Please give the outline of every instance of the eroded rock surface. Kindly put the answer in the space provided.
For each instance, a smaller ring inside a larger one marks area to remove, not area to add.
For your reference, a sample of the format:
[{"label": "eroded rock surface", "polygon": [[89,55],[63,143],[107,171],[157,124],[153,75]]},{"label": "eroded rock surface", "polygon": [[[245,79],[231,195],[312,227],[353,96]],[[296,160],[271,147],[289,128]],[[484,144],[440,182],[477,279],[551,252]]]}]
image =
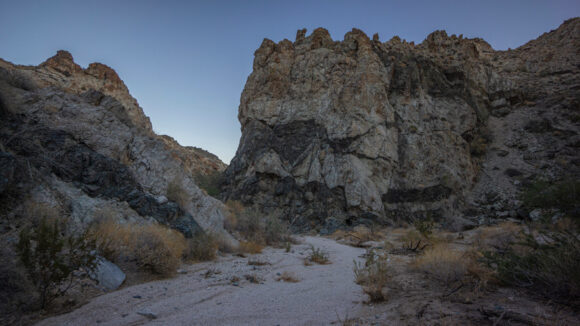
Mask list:
[{"label": "eroded rock surface", "polygon": [[[265,39],[255,54],[253,69],[242,94],[239,112],[242,135],[237,153],[227,170],[223,197],[257,205],[263,212],[283,216],[299,228],[331,229],[337,226],[368,221],[387,223],[420,218],[449,219],[462,217],[465,210],[481,212],[482,204],[478,201],[493,187],[506,205],[495,210],[515,209],[514,199],[518,190],[512,183],[500,181],[486,173],[494,136],[505,133],[505,128],[516,128],[520,140],[538,129],[546,140],[535,142],[534,153],[551,150],[549,142],[556,142],[566,153],[569,162],[562,168],[550,159],[546,167],[526,166],[524,177],[546,172],[561,176],[564,172],[578,175],[578,154],[566,142],[578,133],[578,121],[565,120],[566,116],[578,116],[578,46],[580,19],[571,19],[559,28],[513,51],[495,51],[482,39],[469,39],[436,31],[419,44],[408,43],[396,37],[383,43],[376,34],[372,40],[360,30],[354,29],[346,34],[343,41],[334,41],[322,27],[306,37],[306,30],[298,31],[295,42],[284,40],[278,43]],[[517,126],[504,126],[496,121],[508,120],[517,117]],[[550,126],[557,124],[562,136],[554,137]],[[548,122],[534,123],[540,113]],[[521,158],[526,154],[509,152]]]}]

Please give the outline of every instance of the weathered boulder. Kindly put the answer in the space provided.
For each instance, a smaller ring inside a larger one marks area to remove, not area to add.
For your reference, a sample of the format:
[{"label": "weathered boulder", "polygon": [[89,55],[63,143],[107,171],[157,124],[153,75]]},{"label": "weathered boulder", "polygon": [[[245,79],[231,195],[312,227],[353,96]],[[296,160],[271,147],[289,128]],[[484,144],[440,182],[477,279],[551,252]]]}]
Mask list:
[{"label": "weathered boulder", "polygon": [[125,274],[118,266],[102,257],[98,256],[96,261],[96,265],[95,269],[90,272],[89,275],[91,278],[97,281],[99,286],[108,291],[113,291],[120,287],[125,280],[126,276]]}]

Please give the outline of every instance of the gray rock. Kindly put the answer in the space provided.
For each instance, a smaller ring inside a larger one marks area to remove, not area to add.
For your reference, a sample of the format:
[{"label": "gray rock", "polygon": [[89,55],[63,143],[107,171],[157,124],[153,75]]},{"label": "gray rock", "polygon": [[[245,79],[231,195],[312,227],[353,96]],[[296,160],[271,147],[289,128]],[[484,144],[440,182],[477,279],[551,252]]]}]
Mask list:
[{"label": "gray rock", "polygon": [[97,265],[95,269],[88,274],[93,279],[97,281],[100,286],[109,291],[115,290],[120,287],[126,278],[125,273],[116,265],[102,257],[99,256],[97,259]]},{"label": "gray rock", "polygon": [[533,221],[537,221],[542,218],[542,210],[540,209],[533,209],[529,214],[529,218]]}]

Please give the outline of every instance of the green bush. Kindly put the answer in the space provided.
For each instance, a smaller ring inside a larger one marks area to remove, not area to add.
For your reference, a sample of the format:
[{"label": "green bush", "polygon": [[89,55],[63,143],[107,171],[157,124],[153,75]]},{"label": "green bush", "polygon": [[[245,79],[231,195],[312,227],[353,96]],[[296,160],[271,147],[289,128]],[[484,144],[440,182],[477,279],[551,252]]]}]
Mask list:
[{"label": "green bush", "polygon": [[25,228],[20,233],[17,248],[20,259],[40,294],[41,308],[45,308],[55,298],[64,294],[72,285],[74,271],[81,268],[92,270],[96,265],[96,257],[93,250],[95,244],[83,237],[64,236],[56,219],[53,223],[43,218],[35,229]]},{"label": "green bush", "polygon": [[496,271],[497,278],[503,284],[526,288],[530,289],[555,301],[578,305],[580,297],[580,252],[580,239],[575,231],[569,230],[558,230],[554,231],[542,231],[538,237],[530,233],[522,233],[518,241],[512,244],[506,251],[490,251],[484,252],[484,263]]}]

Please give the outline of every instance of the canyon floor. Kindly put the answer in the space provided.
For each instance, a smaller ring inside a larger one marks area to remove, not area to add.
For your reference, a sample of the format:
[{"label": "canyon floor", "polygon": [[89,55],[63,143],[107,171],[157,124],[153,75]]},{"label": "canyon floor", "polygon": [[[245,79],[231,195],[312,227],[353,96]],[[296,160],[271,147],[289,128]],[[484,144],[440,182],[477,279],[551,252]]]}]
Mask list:
[{"label": "canyon floor", "polygon": [[[494,287],[474,287],[467,283],[444,285],[413,269],[414,255],[390,254],[391,278],[385,290],[387,301],[380,303],[369,303],[361,287],[354,282],[353,261],[363,262],[366,249],[350,246],[331,238],[305,236],[298,238],[300,244],[294,245],[289,249],[265,248],[262,253],[243,257],[232,255],[222,256],[216,261],[183,266],[175,278],[125,287],[120,290],[93,298],[90,302],[72,312],[42,320],[39,325],[283,325],[579,325],[580,320],[574,312],[527,295],[514,289]],[[475,230],[461,235],[447,233],[452,250],[467,250],[480,231]],[[331,263],[306,265],[304,261],[311,252],[312,247],[321,249],[328,254]],[[378,248],[387,242],[396,244],[405,230],[387,231],[386,242],[369,242]]]}]

